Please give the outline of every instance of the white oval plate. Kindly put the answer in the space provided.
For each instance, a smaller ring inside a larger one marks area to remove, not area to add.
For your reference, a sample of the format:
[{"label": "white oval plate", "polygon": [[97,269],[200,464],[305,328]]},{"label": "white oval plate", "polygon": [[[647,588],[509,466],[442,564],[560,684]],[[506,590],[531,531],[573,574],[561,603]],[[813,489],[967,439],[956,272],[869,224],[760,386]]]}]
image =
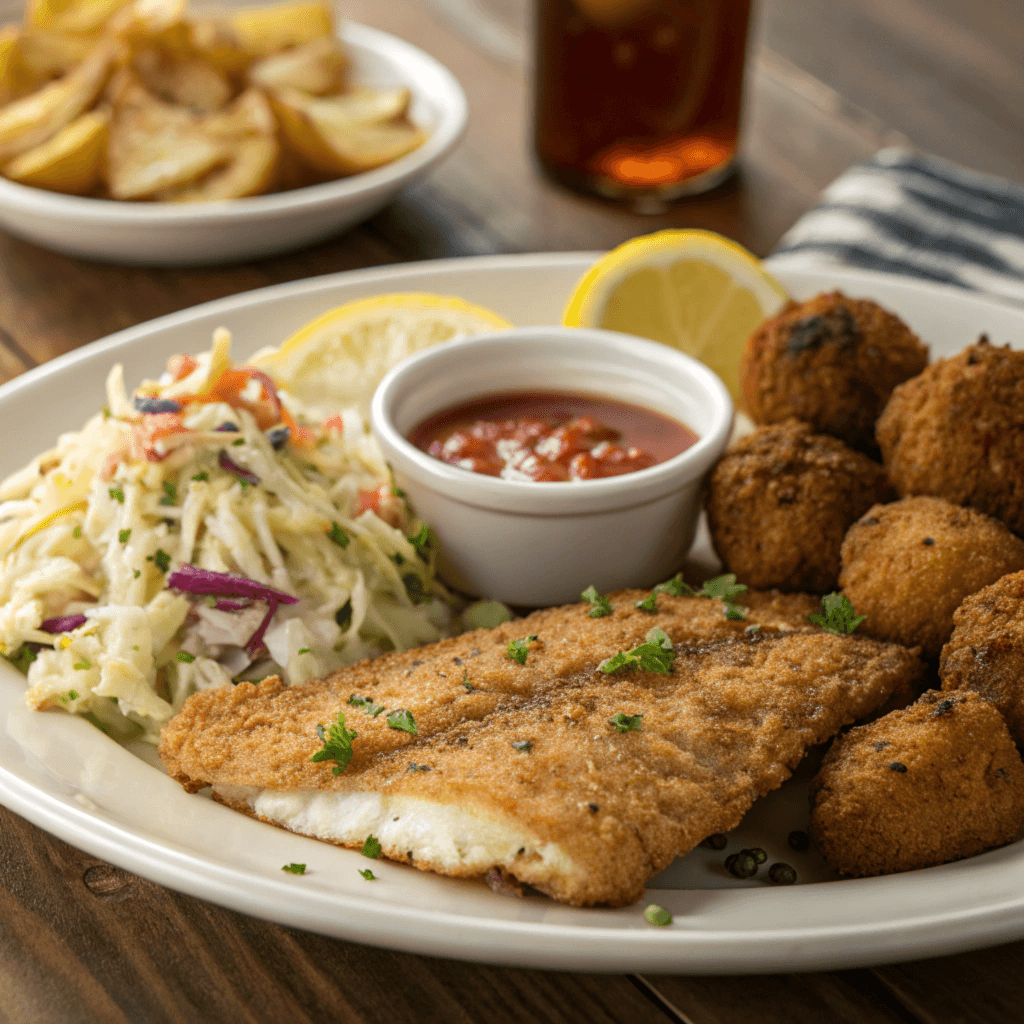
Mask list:
[{"label": "white oval plate", "polygon": [[198,265],[253,259],[294,249],[336,234],[365,220],[389,202],[401,189],[422,177],[459,144],[467,122],[467,100],[458,80],[438,61],[416,47],[388,33],[343,20],[338,32],[352,61],[353,80],[368,86],[407,86],[411,92],[410,118],[429,135],[419,148],[381,168],[333,181],[278,193],[242,199],[192,204],[129,202],[65,195],[23,185],[0,177],[0,228],[48,248],[85,258],[149,265]]},{"label": "white oval plate", "polygon": [[[161,772],[77,718],[25,710],[22,677],[4,665],[0,670],[0,803],[87,852],[173,888],[252,915],[324,934],[419,953],[542,968],[686,973],[767,972],[836,968],[951,953],[1024,936],[1024,844],[1019,843],[955,864],[884,878],[838,881],[813,854],[796,855],[785,846],[788,830],[806,827],[806,788],[798,777],[754,807],[723,853],[695,850],[652,881],[645,902],[659,902],[675,915],[672,927],[652,928],[642,918],[643,903],[619,910],[576,910],[537,896],[519,900],[491,893],[482,883],[447,879],[381,861],[373,865],[380,880],[367,883],[356,872],[368,863],[359,854],[286,833],[184,792]],[[2,477],[51,444],[59,430],[77,428],[103,401],[103,379],[114,360],[123,361],[128,382],[157,374],[170,354],[207,348],[214,326],[232,329],[239,358],[268,343],[278,343],[307,320],[344,301],[389,291],[422,290],[453,294],[489,307],[518,325],[557,323],[569,291],[595,253],[486,257],[344,273],[265,289],[213,302],[129,329],[66,355],[0,388],[5,443],[0,459]],[[779,275],[796,298],[839,286],[852,295],[872,297],[902,316],[941,356],[957,351],[984,331],[998,344],[1024,337],[1024,312],[953,288],[867,273],[830,271]],[[805,884],[780,889],[757,877],[744,884],[728,877],[721,865],[727,852],[755,843],[796,866]],[[309,865],[302,878],[282,873],[281,866],[294,861]]]}]

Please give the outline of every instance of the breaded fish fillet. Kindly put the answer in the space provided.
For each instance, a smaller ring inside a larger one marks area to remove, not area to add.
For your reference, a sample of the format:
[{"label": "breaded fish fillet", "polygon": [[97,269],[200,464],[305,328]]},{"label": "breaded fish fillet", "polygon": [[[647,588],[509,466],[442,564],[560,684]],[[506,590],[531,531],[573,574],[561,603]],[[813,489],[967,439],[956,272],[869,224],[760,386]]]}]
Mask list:
[{"label": "breaded fish fillet", "polygon": [[[160,753],[171,775],[192,791],[212,784],[215,798],[239,810],[302,834],[356,848],[372,833],[390,858],[449,875],[474,876],[495,868],[566,903],[625,905],[642,897],[645,881],[711,833],[735,828],[753,800],[783,783],[808,748],[881,705],[898,685],[914,680],[922,667],[915,654],[902,647],[801,628],[811,604],[805,597],[743,594],[748,620],[728,621],[721,601],[660,596],[654,615],[634,608],[641,591],[613,595],[614,614],[594,619],[587,604],[544,610],[505,625],[358,664],[324,679],[287,688],[276,679],[193,695],[163,731]],[[633,670],[608,675],[596,668],[603,659],[641,643],[653,625],[672,639],[676,655],[670,675]],[[316,726],[333,722],[341,710],[356,731],[351,762],[336,776],[331,762],[309,760],[322,746]],[[388,711],[411,711],[417,734],[388,726]],[[509,641],[533,636],[524,665],[508,656]],[[387,710],[376,715],[348,703],[353,694]],[[611,720],[627,715],[634,728],[623,733]],[[760,632],[745,633],[751,623],[762,623]]]}]

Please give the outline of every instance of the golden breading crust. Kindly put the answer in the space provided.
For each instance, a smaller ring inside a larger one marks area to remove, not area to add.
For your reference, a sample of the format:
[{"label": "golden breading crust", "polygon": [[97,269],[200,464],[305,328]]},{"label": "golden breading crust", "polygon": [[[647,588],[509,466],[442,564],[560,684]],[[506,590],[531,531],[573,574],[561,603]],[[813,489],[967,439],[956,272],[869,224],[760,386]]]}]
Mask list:
[{"label": "golden breading crust", "polygon": [[[164,729],[160,752],[171,776],[193,791],[209,783],[221,787],[231,805],[247,811],[245,801],[230,794],[234,785],[278,792],[365,793],[414,798],[508,824],[563,852],[567,866],[554,871],[527,852],[495,867],[567,903],[626,905],[641,897],[646,880],[711,833],[734,828],[755,798],[781,785],[809,747],[881,705],[895,689],[922,670],[916,655],[900,647],[808,629],[778,631],[801,620],[812,602],[775,595],[750,594],[748,622],[726,621],[720,601],[661,596],[657,615],[633,607],[644,592],[629,591],[613,596],[614,614],[594,620],[586,604],[546,610],[509,624],[355,665],[320,681],[285,688],[278,680],[195,694]],[[595,669],[600,660],[638,644],[655,624],[675,641],[677,655],[672,675],[635,671],[609,675]],[[310,762],[320,745],[315,726],[331,722],[341,709],[358,733],[350,765],[336,776],[329,762]],[[347,703],[352,693],[415,715],[417,736],[388,727],[385,713],[373,718]],[[410,851],[385,847],[384,856],[452,874],[481,874]],[[507,657],[508,641],[536,633],[524,666]],[[618,732],[610,721],[617,714],[642,715],[640,731]],[[760,633],[744,633],[747,624],[764,621]],[[525,740],[532,745],[525,753],[512,748]]]},{"label": "golden breading crust", "polygon": [[810,426],[794,419],[780,424],[762,427],[733,445],[718,462],[711,475],[705,504],[713,545],[727,569],[752,586],[825,593],[835,589],[840,566],[840,549],[848,527],[874,504],[892,497],[883,467],[831,436],[812,433]]},{"label": "golden breading crust", "polygon": [[1010,842],[1024,825],[1024,765],[996,708],[970,690],[952,694],[929,690],[912,706],[837,737],[811,787],[811,837],[831,867],[846,875],[869,876],[918,869],[968,857]]},{"label": "golden breading crust", "polygon": [[1005,576],[964,600],[953,616],[954,630],[948,643],[943,647],[939,669],[943,691],[969,689],[989,699],[1002,714],[1015,741],[1024,744],[1024,572],[1016,572]]},{"label": "golden breading crust", "polygon": [[740,376],[743,405],[756,423],[775,423],[794,417],[810,423],[816,432],[832,434],[857,450],[875,453],[874,423],[895,386],[923,371],[928,361],[928,350],[901,320],[870,300],[849,299],[837,290],[791,306],[765,323],[749,338],[742,356]]},{"label": "golden breading crust", "polygon": [[953,613],[964,598],[1007,574],[1024,569],[1024,543],[998,521],[973,510],[953,505],[941,498],[908,497],[891,504],[874,506],[849,529],[842,546],[839,585],[858,613],[867,616],[863,629],[874,637],[911,646],[919,644],[927,656],[937,657],[953,630]]},{"label": "golden breading crust", "polygon": [[1024,535],[1024,352],[989,345],[986,337],[953,357],[938,360],[918,376],[897,387],[877,423],[877,438],[890,478],[900,494],[922,494],[940,496],[956,504],[968,505],[1003,521],[1014,532]]}]

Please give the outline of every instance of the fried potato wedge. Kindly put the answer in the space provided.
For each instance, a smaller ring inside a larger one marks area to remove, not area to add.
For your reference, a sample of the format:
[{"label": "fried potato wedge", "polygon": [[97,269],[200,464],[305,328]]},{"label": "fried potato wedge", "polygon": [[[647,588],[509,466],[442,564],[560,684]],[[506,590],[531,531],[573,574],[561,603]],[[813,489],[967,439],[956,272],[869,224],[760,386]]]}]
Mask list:
[{"label": "fried potato wedge", "polygon": [[204,130],[212,136],[228,140],[241,137],[249,134],[276,135],[277,123],[268,98],[261,90],[250,88],[240,95],[226,110],[207,117],[202,121]]},{"label": "fried potato wedge", "polygon": [[33,90],[37,83],[37,79],[26,66],[20,44],[21,32],[17,26],[9,25],[0,29],[0,104],[5,104]]},{"label": "fried potato wedge", "polygon": [[231,15],[230,24],[236,34],[242,49],[256,57],[262,57],[279,52],[289,47],[296,47],[321,37],[334,35],[333,14],[330,4],[321,0],[301,0],[269,7],[241,10]]},{"label": "fried potato wedge", "polygon": [[115,41],[103,40],[95,46],[83,62],[68,75],[0,109],[0,161],[9,160],[45,142],[90,107],[106,84],[121,55],[121,48]]},{"label": "fried potato wedge", "polygon": [[192,49],[204,58],[218,70],[230,78],[241,78],[254,60],[253,56],[242,48],[237,34],[231,26],[223,22],[203,19],[190,24],[189,43]]},{"label": "fried potato wedge", "polygon": [[214,170],[194,183],[159,192],[155,197],[162,201],[182,203],[206,202],[241,198],[263,194],[276,185],[276,167],[280,148],[274,135],[251,135],[235,143],[233,148],[234,158],[225,166]]},{"label": "fried potato wedge", "polygon": [[175,54],[158,47],[151,47],[136,52],[133,58],[133,67],[147,90],[164,101],[182,106],[200,113],[206,113],[222,109],[231,99],[234,91],[226,76],[201,56]]},{"label": "fried potato wedge", "polygon": [[130,0],[29,0],[26,4],[25,25],[54,32],[87,35],[100,33],[112,17],[129,4]]},{"label": "fried potato wedge", "polygon": [[304,44],[264,58],[256,62],[249,68],[248,79],[254,85],[267,89],[294,88],[313,95],[322,95],[338,92],[344,87],[348,62],[336,38],[324,36]]},{"label": "fried potato wedge", "polygon": [[93,111],[82,115],[43,144],[20,155],[4,168],[4,176],[23,184],[67,194],[84,195],[90,193],[99,185],[106,152],[109,127],[109,114],[104,111]]},{"label": "fried potato wedge", "polygon": [[20,35],[17,44],[24,67],[36,86],[41,86],[50,80],[67,74],[83,61],[95,44],[93,40],[86,36],[26,29]]}]

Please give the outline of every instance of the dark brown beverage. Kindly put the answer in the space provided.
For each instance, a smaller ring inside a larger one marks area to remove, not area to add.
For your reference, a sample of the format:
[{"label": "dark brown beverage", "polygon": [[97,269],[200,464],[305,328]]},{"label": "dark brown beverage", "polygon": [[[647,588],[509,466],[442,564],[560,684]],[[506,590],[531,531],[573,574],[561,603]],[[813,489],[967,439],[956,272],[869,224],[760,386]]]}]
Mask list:
[{"label": "dark brown beverage", "polygon": [[671,197],[703,191],[725,178],[736,153],[750,0],[536,0],[534,126],[536,155],[547,172],[569,186],[613,197]]}]

